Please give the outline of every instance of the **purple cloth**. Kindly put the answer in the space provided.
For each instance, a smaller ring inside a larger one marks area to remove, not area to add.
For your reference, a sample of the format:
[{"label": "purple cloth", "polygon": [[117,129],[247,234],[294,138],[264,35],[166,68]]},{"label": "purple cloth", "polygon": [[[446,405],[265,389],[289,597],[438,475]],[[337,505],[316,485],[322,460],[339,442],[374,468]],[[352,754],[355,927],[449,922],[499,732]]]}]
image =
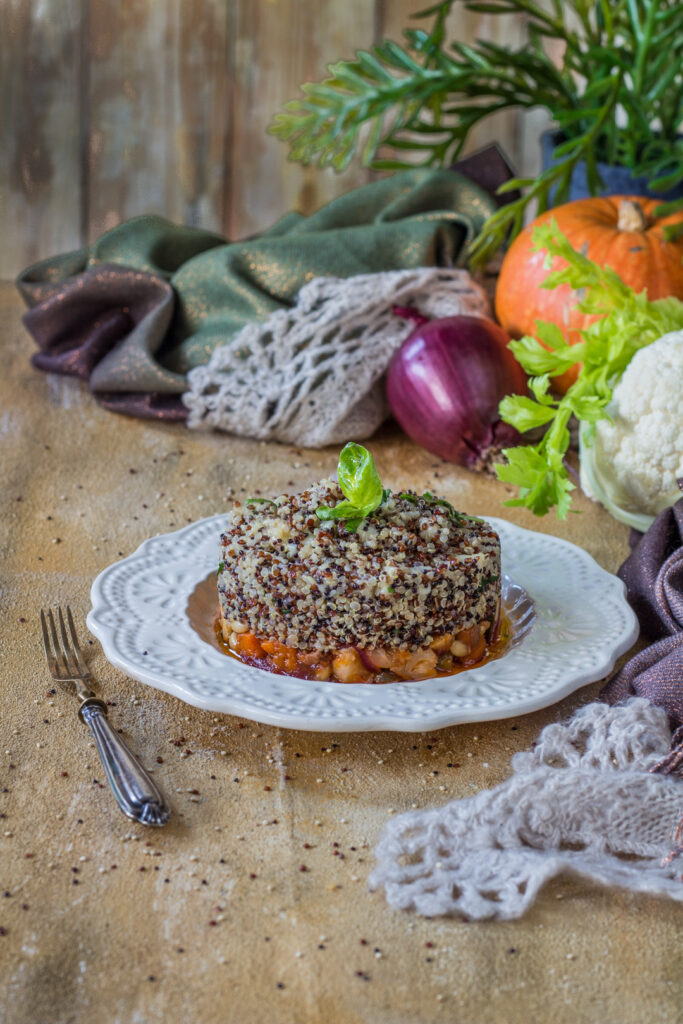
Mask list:
[{"label": "purple cloth", "polygon": [[291,212],[257,238],[232,243],[211,231],[173,224],[156,215],[136,217],[113,228],[88,247],[40,261],[19,274],[17,285],[29,309],[23,321],[40,346],[32,364],[39,369],[80,376],[106,408],[135,415],[182,419],[188,416],[180,398],[187,387],[186,373],[194,367],[206,364],[215,348],[229,344],[246,324],[265,321],[275,310],[290,308],[304,283],[317,276],[345,277],[383,271],[463,263],[466,241],[478,233],[497,203],[471,180],[479,167],[491,188],[511,175],[498,151],[490,149],[466,162],[470,179],[443,168],[415,168],[366,184],[328,203],[309,217]]},{"label": "purple cloth", "polygon": [[[41,348],[33,363],[38,369],[81,376],[105,407],[137,416],[180,419],[187,415],[181,400],[188,370],[206,365],[215,348],[229,344],[247,324],[262,323],[276,309],[289,309],[305,282],[323,275],[348,278],[354,274],[463,263],[466,244],[495,210],[497,204],[470,180],[451,170],[418,167],[357,187],[307,217],[291,212],[254,240],[231,243],[212,231],[175,224],[158,215],[135,217],[112,228],[89,247],[40,261],[19,274],[16,285],[30,308],[24,321]],[[504,172],[499,168],[488,168],[488,175]]]},{"label": "purple cloth", "polygon": [[[24,316],[24,322],[40,349],[32,357],[32,364],[40,370],[76,376],[89,382],[97,400],[110,410],[146,418],[185,420],[188,414],[177,394],[167,392],[183,386],[184,378],[161,367],[154,356],[162,344],[174,311],[174,294],[171,285],[160,276],[131,268],[103,263],[56,283],[43,282],[33,300],[40,299]],[[105,383],[109,355],[115,353],[121,390],[113,393]],[[136,383],[144,373],[148,391],[136,393]]]},{"label": "purple cloth", "polygon": [[638,617],[643,636],[652,643],[632,658],[610,681],[599,696],[608,703],[615,704],[635,695],[644,697],[666,710],[674,730],[671,753],[657,768],[666,773],[683,772],[683,498],[661,513],[620,568],[618,574],[627,586],[628,600]]}]

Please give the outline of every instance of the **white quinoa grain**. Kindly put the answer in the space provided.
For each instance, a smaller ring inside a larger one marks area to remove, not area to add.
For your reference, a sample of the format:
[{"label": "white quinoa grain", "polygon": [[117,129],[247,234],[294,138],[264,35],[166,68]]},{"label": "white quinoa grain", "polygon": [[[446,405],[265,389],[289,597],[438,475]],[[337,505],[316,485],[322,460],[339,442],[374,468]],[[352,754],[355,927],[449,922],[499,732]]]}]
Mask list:
[{"label": "white quinoa grain", "polygon": [[346,646],[414,651],[428,647],[436,637],[495,620],[500,591],[500,548],[498,536],[490,526],[411,493],[389,495],[380,507],[361,522],[355,534],[347,530],[343,521],[320,521],[315,509],[337,505],[344,498],[337,483],[326,479],[298,494],[235,507],[228,514],[221,545],[218,585],[223,620],[239,622],[257,636],[275,640],[299,650],[327,652]]}]

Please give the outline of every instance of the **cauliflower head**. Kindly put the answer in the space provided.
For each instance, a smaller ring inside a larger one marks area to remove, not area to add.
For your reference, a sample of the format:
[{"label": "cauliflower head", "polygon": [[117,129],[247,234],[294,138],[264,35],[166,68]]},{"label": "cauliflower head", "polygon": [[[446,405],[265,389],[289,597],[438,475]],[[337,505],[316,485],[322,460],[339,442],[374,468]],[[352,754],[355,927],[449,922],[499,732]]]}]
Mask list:
[{"label": "cauliflower head", "polygon": [[[634,525],[633,516],[653,517],[683,495],[677,481],[683,478],[683,331],[673,331],[638,351],[629,364],[616,387],[608,410],[613,422],[602,420],[597,425],[593,446],[581,445],[581,484],[587,494],[606,505],[617,518]],[[626,514],[618,515],[614,508]]]}]

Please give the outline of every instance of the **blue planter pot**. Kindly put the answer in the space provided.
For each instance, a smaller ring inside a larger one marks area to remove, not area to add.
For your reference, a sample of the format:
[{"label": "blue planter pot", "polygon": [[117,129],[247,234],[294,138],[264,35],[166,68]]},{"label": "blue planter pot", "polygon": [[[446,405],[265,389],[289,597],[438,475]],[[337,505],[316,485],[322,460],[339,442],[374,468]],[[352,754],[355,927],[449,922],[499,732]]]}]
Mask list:
[{"label": "blue planter pot", "polygon": [[[658,199],[665,202],[683,197],[683,182],[665,192],[654,192],[648,188],[648,177],[634,177],[627,168],[598,162],[597,167],[605,186],[600,194],[605,195],[615,194],[622,195],[640,195]],[[592,196],[587,182],[585,161],[581,161],[575,167],[571,177],[569,201]],[[541,136],[542,164],[543,171],[559,162],[553,158],[553,149],[562,141],[562,137],[558,132],[548,131]]]}]

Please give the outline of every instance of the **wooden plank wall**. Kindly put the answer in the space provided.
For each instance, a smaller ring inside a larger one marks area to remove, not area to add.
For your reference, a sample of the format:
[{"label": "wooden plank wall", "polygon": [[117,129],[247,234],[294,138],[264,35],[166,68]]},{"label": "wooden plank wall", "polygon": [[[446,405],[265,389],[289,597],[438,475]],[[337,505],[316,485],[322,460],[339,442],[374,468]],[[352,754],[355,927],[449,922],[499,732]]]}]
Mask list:
[{"label": "wooden plank wall", "polygon": [[[300,82],[323,77],[325,65],[386,36],[399,39],[411,13],[422,6],[418,0],[0,0],[0,157],[0,277],[8,277],[37,259],[84,244],[121,220],[145,212],[158,212],[176,220],[220,230],[233,239],[260,231],[292,207],[308,213],[335,196],[370,179],[369,172],[355,165],[341,175],[288,163],[285,146],[265,133],[270,118],[284,101],[295,96]],[[515,114],[502,114],[477,128],[470,150],[497,138],[520,171],[531,174],[537,166],[538,119],[526,127]],[[466,12],[457,5],[450,18],[450,31],[461,39],[480,37],[511,41],[523,31],[522,23]]]}]

